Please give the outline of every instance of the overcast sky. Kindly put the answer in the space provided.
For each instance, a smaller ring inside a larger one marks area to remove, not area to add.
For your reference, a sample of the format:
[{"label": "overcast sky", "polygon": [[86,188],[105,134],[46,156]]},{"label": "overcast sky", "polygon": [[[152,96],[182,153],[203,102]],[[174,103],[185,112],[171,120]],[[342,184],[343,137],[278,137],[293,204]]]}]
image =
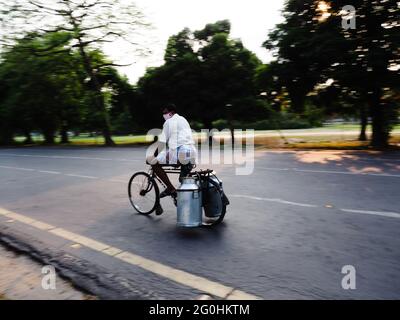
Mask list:
[{"label": "overcast sky", "polygon": [[[163,57],[168,38],[172,35],[177,33],[187,26],[192,30],[202,29],[206,24],[229,18],[232,26],[231,37],[240,38],[246,47],[257,54],[262,61],[267,62],[272,58],[269,52],[261,47],[262,43],[266,40],[268,32],[278,23],[282,21],[281,12],[284,0],[211,0],[136,0],[135,2],[141,9],[153,26],[153,30],[148,32],[149,45],[153,53],[144,58],[130,59],[137,61],[132,66],[120,68],[120,71],[128,76],[131,83],[135,83],[145,72],[146,67],[163,65]],[[121,61],[121,54],[126,54],[123,48],[114,45],[104,49],[115,61]],[[124,57],[125,62],[130,60]]]}]

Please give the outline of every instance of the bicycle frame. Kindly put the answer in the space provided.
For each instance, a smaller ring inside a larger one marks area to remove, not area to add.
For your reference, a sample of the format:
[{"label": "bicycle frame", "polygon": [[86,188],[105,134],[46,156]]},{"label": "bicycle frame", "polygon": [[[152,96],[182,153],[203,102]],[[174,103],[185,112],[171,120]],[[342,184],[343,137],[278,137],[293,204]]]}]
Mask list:
[{"label": "bicycle frame", "polygon": [[[213,174],[213,170],[209,169],[204,170],[194,171],[193,171],[188,174],[189,177],[197,176],[199,179],[205,177],[203,176],[208,176],[208,178],[211,174],[215,176],[215,174]],[[170,174],[180,174],[181,172],[181,168],[180,166],[168,165],[164,165],[162,166],[164,169],[165,173]],[[164,187],[166,187],[164,183],[155,173],[152,167],[150,165],[150,168],[148,172],[151,177],[156,180]],[[197,166],[195,165],[194,165],[193,169]]]},{"label": "bicycle frame", "polygon": [[[226,211],[226,206],[229,205],[229,201],[222,188],[222,182],[218,178],[213,170],[209,169],[204,170],[200,169],[201,170],[192,171],[184,174],[189,177],[196,177],[200,183],[201,190],[208,196],[209,188],[215,188],[220,194],[222,202],[221,213],[212,220],[209,219],[203,222],[203,227],[210,227],[219,224],[224,219]],[[156,184],[166,187],[162,180],[156,175],[151,165],[147,172],[138,172],[130,179],[128,191],[131,203],[135,208],[138,211],[131,199],[130,187],[132,178],[137,174],[143,174],[147,175],[152,179],[147,181],[149,181],[149,185],[140,192],[148,193],[151,190],[150,185],[155,187],[158,193],[159,188]],[[162,166],[166,174],[181,174],[181,166],[177,165],[162,165]],[[143,214],[149,214],[155,210],[161,209],[160,200],[158,194],[157,197],[154,208]],[[176,196],[173,196],[172,199],[176,207],[178,200]],[[190,169],[196,168],[194,167]]]},{"label": "bicycle frame", "polygon": [[[180,167],[176,166],[172,166],[168,165],[169,166],[163,166],[165,173],[169,174],[180,174],[181,172],[181,171]],[[151,177],[159,182],[162,186],[166,188],[165,184],[164,183],[155,173],[152,167],[150,165],[148,172]]]}]

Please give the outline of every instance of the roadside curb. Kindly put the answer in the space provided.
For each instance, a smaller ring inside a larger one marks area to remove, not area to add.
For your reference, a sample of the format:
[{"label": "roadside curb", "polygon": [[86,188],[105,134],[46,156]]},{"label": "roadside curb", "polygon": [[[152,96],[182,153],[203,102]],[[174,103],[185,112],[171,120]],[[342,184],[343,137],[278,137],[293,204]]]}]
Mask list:
[{"label": "roadside curb", "polygon": [[68,281],[77,289],[83,292],[97,297],[102,300],[150,300],[163,299],[152,293],[138,289],[136,285],[129,280],[111,273],[103,268],[93,264],[88,261],[72,255],[62,250],[55,250],[45,245],[41,242],[33,238],[4,226],[0,225],[0,243],[15,252],[29,256],[34,260],[42,264],[54,266],[59,276]]}]

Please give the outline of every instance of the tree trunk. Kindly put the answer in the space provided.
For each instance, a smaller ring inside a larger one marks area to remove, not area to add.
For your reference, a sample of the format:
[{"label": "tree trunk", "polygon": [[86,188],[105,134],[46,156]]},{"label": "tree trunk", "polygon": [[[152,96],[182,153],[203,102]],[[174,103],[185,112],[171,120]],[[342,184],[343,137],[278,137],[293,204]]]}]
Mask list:
[{"label": "tree trunk", "polygon": [[203,122],[205,126],[205,128],[209,130],[208,133],[208,138],[209,146],[211,149],[213,142],[213,138],[211,130],[212,130],[212,121],[209,119],[205,119]]},{"label": "tree trunk", "polygon": [[304,112],[305,96],[300,93],[294,92],[289,92],[289,95],[291,103],[291,110],[292,112],[297,114],[301,114]]},{"label": "tree trunk", "polygon": [[366,106],[363,103],[360,108],[360,119],[361,129],[359,137],[359,141],[367,141],[366,130],[368,123],[368,115]]},{"label": "tree trunk", "polygon": [[234,130],[233,125],[230,126],[231,136],[231,146],[233,150],[235,145],[235,141]]},{"label": "tree trunk", "polygon": [[13,140],[13,134],[12,136],[11,132],[1,132],[0,135],[0,145],[12,145],[14,141]]},{"label": "tree trunk", "polygon": [[44,144],[54,144],[55,142],[54,135],[54,131],[50,130],[44,130],[43,133],[45,140]]},{"label": "tree trunk", "polygon": [[29,131],[24,131],[25,138],[24,143],[25,144],[33,144],[33,142],[31,134]]},{"label": "tree trunk", "polygon": [[95,94],[95,102],[97,109],[101,112],[102,116],[103,123],[102,128],[102,133],[105,141],[105,145],[110,146],[114,146],[115,144],[111,136],[111,132],[110,128],[111,128],[109,116],[106,108],[103,96],[101,90],[101,86],[91,64],[90,60],[85,51],[83,41],[78,37],[79,45],[79,50],[83,63],[86,72],[90,79],[90,83]]},{"label": "tree trunk", "polygon": [[73,26],[76,33],[76,39],[78,42],[79,53],[82,59],[84,69],[86,73],[90,79],[90,84],[95,95],[95,102],[97,109],[101,112],[102,116],[103,123],[102,128],[102,132],[105,141],[105,145],[110,146],[116,145],[112,139],[111,134],[111,128],[109,116],[106,108],[103,95],[101,91],[101,86],[95,73],[94,69],[88,56],[85,50],[86,45],[82,39],[80,35],[80,29],[79,24],[77,20],[73,15],[71,10],[67,14],[69,15],[70,21]]},{"label": "tree trunk", "polygon": [[388,126],[386,119],[384,107],[381,102],[381,89],[375,89],[369,98],[369,104],[371,113],[372,121],[372,135],[371,146],[378,148],[384,148],[388,146],[389,133]]},{"label": "tree trunk", "polygon": [[69,142],[68,132],[68,128],[67,125],[63,124],[61,128],[61,143],[64,144],[68,144]]},{"label": "tree trunk", "polygon": [[231,141],[232,149],[234,149],[235,141],[234,131],[233,120],[232,113],[230,112],[228,111],[231,111],[232,110],[227,111],[229,112],[228,114],[228,120],[229,128],[231,135]]}]

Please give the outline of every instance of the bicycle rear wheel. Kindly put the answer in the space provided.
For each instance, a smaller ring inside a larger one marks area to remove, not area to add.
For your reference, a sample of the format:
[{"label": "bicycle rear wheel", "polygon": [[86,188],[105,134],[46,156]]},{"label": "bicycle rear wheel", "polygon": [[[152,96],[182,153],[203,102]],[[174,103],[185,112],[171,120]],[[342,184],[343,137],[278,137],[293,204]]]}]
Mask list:
[{"label": "bicycle rear wheel", "polygon": [[130,178],[128,186],[128,194],[130,202],[133,207],[138,213],[147,215],[152,213],[159,205],[160,198],[159,197],[159,189],[155,181],[148,173],[144,172],[137,172]]}]

